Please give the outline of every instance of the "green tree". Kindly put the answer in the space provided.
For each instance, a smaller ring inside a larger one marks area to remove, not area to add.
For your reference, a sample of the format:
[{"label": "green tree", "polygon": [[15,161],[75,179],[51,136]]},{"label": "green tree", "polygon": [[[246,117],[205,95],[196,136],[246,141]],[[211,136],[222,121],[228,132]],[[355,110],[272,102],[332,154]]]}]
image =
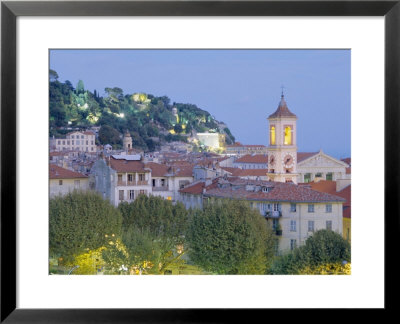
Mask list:
[{"label": "green tree", "polygon": [[85,91],[84,86],[84,84],[82,80],[79,80],[76,88],[76,92],[77,94],[82,93]]},{"label": "green tree", "polygon": [[66,262],[71,261],[77,256],[88,251],[97,249],[108,244],[108,237],[118,237],[121,233],[122,218],[118,210],[98,194],[94,192],[85,192],[75,191],[63,196],[58,196],[50,199],[49,206],[49,242],[50,254],[62,257]]},{"label": "green tree", "polygon": [[171,201],[165,200],[160,197],[140,195],[132,203],[120,203],[119,209],[123,218],[123,224],[124,232],[122,236],[122,240],[126,247],[129,255],[131,264],[136,263],[136,265],[140,264],[145,261],[148,261],[155,265],[150,272],[157,273],[163,273],[169,265],[179,263],[183,254],[179,247],[183,245],[184,241],[184,236],[188,223],[187,212],[184,206],[180,202],[173,205]]},{"label": "green tree", "polygon": [[249,207],[248,202],[224,199],[211,202],[205,206],[204,210],[195,210],[186,236],[189,249],[189,257],[195,264],[201,267],[205,270],[215,272],[219,274],[264,274],[268,266],[272,259],[274,251],[274,235],[261,215],[255,210]]},{"label": "green tree", "polygon": [[116,144],[121,144],[121,141],[120,134],[117,130],[110,126],[106,125],[102,125],[99,131],[99,135],[98,136],[100,143],[104,145],[107,144],[115,145]]},{"label": "green tree", "polygon": [[271,274],[297,274],[319,272],[315,269],[320,269],[325,266],[338,264],[340,266],[343,261],[350,263],[351,261],[351,248],[349,242],[344,239],[340,234],[330,230],[319,230],[307,239],[304,245],[297,248],[290,252],[276,258],[273,263],[271,269]]},{"label": "green tree", "polygon": [[59,77],[57,72],[54,70],[50,69],[49,72],[49,78],[51,82],[53,81],[57,81]]},{"label": "green tree", "polygon": [[351,261],[351,250],[350,243],[344,239],[341,235],[331,230],[320,230],[316,232],[306,240],[305,245],[302,249],[302,253],[309,266],[310,265],[315,266],[323,264],[341,262],[345,260],[349,262]]}]

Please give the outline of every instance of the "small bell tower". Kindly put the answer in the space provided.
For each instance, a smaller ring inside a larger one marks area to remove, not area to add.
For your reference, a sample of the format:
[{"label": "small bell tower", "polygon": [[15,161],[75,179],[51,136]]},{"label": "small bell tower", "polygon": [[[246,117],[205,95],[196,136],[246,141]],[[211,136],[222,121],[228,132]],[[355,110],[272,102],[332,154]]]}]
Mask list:
[{"label": "small bell tower", "polygon": [[128,130],[126,130],[125,134],[124,132],[123,143],[123,149],[127,152],[132,149],[132,138]]}]

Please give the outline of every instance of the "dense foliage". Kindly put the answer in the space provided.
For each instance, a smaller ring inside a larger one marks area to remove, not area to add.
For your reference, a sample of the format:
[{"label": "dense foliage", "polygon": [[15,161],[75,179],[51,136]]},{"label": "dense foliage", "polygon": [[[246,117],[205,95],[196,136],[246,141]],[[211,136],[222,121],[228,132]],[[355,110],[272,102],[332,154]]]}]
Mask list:
[{"label": "dense foliage", "polygon": [[125,263],[132,267],[139,269],[139,271],[149,273],[163,273],[170,264],[182,262],[183,251],[180,247],[184,244],[184,236],[188,222],[186,208],[180,203],[172,204],[172,202],[159,197],[153,196],[139,195],[137,199],[130,203],[120,203],[119,208],[123,218],[123,228],[122,241],[126,248],[127,256]]},{"label": "dense foliage", "polygon": [[106,237],[116,237],[120,235],[122,222],[122,218],[118,210],[98,194],[93,192],[83,192],[75,191],[62,197],[58,196],[50,199],[49,206],[49,240],[50,254],[57,257],[61,257],[65,262],[69,262],[82,253],[86,253],[90,250],[95,250],[108,244],[109,239]]},{"label": "dense foliage", "polygon": [[257,211],[253,209],[245,202],[234,200],[220,200],[208,204],[203,210],[198,210],[194,211],[187,234],[187,241],[189,249],[189,256],[192,261],[206,270],[221,274],[264,274],[273,257],[275,244],[274,237],[264,218]]},{"label": "dense foliage", "polygon": [[[134,147],[149,151],[153,150],[162,143],[174,141],[187,141],[193,130],[199,132],[216,132],[226,134],[226,142],[229,144],[234,142],[234,138],[228,128],[224,127],[207,112],[192,104],[174,103],[171,106],[170,99],[166,96],[157,97],[149,94],[140,93],[132,94],[124,94],[122,88],[104,88],[105,96],[101,96],[95,89],[93,93],[86,89],[82,80],[80,79],[75,89],[70,81],[60,82],[56,71],[50,70],[49,98],[50,102],[50,136],[59,136],[64,134],[67,127],[76,127],[84,129],[93,126],[100,126],[107,125],[108,129],[103,131],[103,136],[99,137],[100,144],[122,144],[116,138],[116,134],[121,135],[128,129],[131,134]],[[174,115],[172,108],[178,108],[178,114]]]},{"label": "dense foliage", "polygon": [[326,268],[337,268],[341,266],[343,261],[350,263],[351,261],[351,252],[350,243],[343,238],[340,234],[330,230],[320,230],[316,232],[306,240],[305,245],[295,249],[291,252],[279,257],[275,259],[271,269],[271,273],[276,274],[294,274],[317,273],[323,272]]}]

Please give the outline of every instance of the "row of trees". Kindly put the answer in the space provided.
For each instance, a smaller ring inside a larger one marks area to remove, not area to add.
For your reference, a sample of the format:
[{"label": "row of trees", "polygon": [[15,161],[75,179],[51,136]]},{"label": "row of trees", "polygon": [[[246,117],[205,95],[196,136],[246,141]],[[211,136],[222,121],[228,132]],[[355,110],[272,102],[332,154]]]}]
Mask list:
[{"label": "row of trees", "polygon": [[260,214],[243,201],[231,200],[221,200],[209,204],[202,210],[188,210],[180,203],[174,204],[159,197],[141,195],[132,203],[122,203],[116,208],[96,193],[75,191],[63,197],[55,197],[50,200],[50,257],[68,268],[80,265],[74,272],[78,274],[94,274],[102,268],[106,274],[163,274],[173,268],[178,268],[186,264],[196,265],[208,273],[223,274],[267,274],[313,273],[322,265],[332,264],[343,259],[350,260],[350,250],[338,234],[328,231],[317,233],[301,248],[290,254],[275,258],[276,236]]}]

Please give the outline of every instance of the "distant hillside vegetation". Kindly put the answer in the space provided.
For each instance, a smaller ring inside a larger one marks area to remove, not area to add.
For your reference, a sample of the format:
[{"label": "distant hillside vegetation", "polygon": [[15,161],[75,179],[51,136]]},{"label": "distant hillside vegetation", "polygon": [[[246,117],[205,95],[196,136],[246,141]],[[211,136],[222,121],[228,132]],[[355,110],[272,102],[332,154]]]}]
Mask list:
[{"label": "distant hillside vegetation", "polygon": [[80,128],[84,129],[94,126],[102,126],[99,135],[100,144],[111,144],[118,148],[122,146],[122,135],[127,129],[131,134],[134,147],[148,151],[156,150],[164,143],[174,141],[190,142],[197,132],[211,132],[225,134],[225,140],[228,145],[234,143],[235,139],[225,124],[214,119],[209,112],[199,108],[195,104],[170,103],[170,99],[166,96],[159,97],[149,94],[142,93],[124,94],[122,88],[105,88],[106,97],[102,97],[95,89],[93,93],[85,89],[83,81],[79,81],[75,89],[70,81],[60,82],[56,71],[50,70],[49,94],[50,98],[50,136],[61,136],[68,132],[67,128]]}]

